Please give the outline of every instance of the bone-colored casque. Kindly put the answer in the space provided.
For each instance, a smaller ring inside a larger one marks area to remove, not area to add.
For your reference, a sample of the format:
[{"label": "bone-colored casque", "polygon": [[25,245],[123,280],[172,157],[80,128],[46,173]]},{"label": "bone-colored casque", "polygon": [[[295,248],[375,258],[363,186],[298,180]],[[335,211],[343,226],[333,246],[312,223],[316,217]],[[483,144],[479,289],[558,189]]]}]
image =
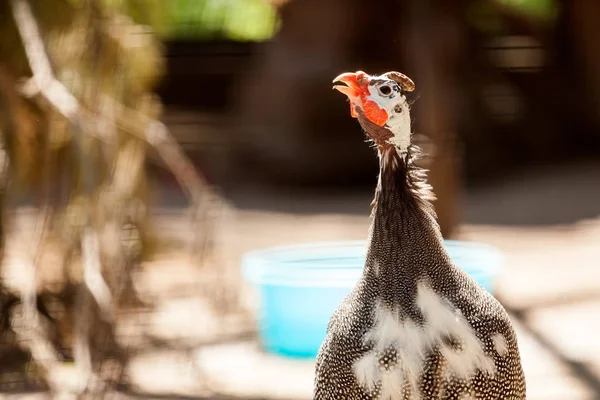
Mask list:
[{"label": "bone-colored casque", "polygon": [[361,279],[331,317],[326,337],[317,356],[314,400],[424,400],[435,399],[522,400],[526,398],[526,387],[516,337],[508,315],[500,303],[453,262],[446,251],[431,202],[434,198],[423,171],[414,164],[419,151],[411,142],[410,116],[406,93],[414,90],[414,83],[404,75],[394,71],[375,76],[360,72],[340,74],[334,81],[342,83],[333,87],[349,98],[351,112],[377,147],[380,161],[380,173],[375,196],[366,262]]}]

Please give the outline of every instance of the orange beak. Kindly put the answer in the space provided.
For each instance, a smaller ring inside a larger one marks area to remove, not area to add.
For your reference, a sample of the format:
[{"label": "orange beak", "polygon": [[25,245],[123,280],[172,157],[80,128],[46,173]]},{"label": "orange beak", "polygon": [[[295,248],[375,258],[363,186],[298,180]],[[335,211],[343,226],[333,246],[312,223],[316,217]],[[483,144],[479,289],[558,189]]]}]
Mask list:
[{"label": "orange beak", "polygon": [[333,83],[340,82],[346,85],[334,85],[333,89],[337,90],[350,98],[354,98],[359,97],[364,94],[364,90],[362,86],[365,83],[358,81],[365,78],[366,74],[359,72],[353,73],[343,73],[336,77],[333,81]]}]

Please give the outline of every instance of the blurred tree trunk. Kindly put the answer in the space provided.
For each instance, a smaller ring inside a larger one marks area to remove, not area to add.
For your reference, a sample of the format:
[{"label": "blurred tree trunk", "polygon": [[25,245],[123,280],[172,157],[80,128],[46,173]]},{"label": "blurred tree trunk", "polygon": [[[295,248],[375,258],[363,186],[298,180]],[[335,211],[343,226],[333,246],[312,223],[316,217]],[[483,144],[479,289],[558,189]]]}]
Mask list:
[{"label": "blurred tree trunk", "polygon": [[347,116],[348,108],[334,93],[324,90],[340,70],[351,68],[350,58],[355,31],[351,28],[357,1],[345,0],[303,0],[286,3],[281,9],[282,28],[276,38],[267,46],[265,54],[259,54],[255,72],[249,75],[248,80],[241,83],[238,125],[238,141],[235,151],[237,159],[267,179],[289,183],[305,183],[351,182],[371,155],[362,143],[362,136]]},{"label": "blurred tree trunk", "polygon": [[600,41],[597,39],[600,38],[600,2],[596,1],[564,1],[563,5],[567,10],[570,17],[569,24],[575,52],[578,56],[582,74],[584,77],[583,81],[587,83],[583,89],[587,91],[587,95],[590,99],[589,106],[587,112],[590,118],[591,122],[595,125],[596,131],[600,130]]},{"label": "blurred tree trunk", "polygon": [[415,104],[414,111],[416,132],[425,136],[430,142],[429,148],[432,154],[430,159],[426,161],[430,170],[429,179],[438,199],[435,203],[439,223],[444,237],[451,237],[460,220],[461,168],[461,159],[458,144],[457,123],[459,91],[457,87],[457,70],[462,53],[462,41],[460,19],[461,8],[445,2],[430,0],[411,0],[410,16],[407,20],[406,40],[404,44],[405,56],[417,86],[419,100]]}]

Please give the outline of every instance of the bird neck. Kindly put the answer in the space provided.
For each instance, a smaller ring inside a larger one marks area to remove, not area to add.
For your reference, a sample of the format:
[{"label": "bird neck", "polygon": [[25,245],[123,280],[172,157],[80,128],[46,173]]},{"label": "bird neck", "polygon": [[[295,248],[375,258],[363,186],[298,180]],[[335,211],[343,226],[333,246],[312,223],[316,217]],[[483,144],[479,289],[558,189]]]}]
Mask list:
[{"label": "bird neck", "polygon": [[410,147],[408,153],[400,155],[394,147],[380,148],[380,173],[374,203],[365,274],[374,278],[379,286],[379,291],[389,302],[396,303],[404,291],[407,299],[415,295],[418,281],[439,263],[439,255],[447,254],[444,248],[443,241],[431,201],[434,199],[430,186],[426,183],[425,172],[414,164],[416,147]]},{"label": "bird neck", "polygon": [[410,114],[407,110],[399,114],[391,114],[387,122],[386,127],[392,135],[387,141],[391,144],[402,154],[406,154],[411,144],[411,119]]}]

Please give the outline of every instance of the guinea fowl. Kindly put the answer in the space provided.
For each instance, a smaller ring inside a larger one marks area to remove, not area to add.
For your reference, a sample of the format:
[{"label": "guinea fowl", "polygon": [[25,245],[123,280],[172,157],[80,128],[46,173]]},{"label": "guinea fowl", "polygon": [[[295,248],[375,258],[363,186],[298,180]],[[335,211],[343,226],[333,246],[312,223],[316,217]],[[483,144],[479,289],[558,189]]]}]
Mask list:
[{"label": "guinea fowl", "polygon": [[507,313],[498,301],[453,262],[446,251],[431,201],[434,197],[423,170],[414,163],[420,151],[411,142],[411,122],[406,93],[414,90],[414,83],[404,75],[394,71],[375,77],[360,71],[338,75],[334,81],[343,83],[333,87],[349,98],[351,112],[377,147],[380,163],[380,172],[374,200],[366,261],[361,279],[331,317],[325,339],[317,355],[314,400],[354,400],[369,399],[392,400],[440,399],[521,400],[526,398],[526,386],[516,337]]}]

